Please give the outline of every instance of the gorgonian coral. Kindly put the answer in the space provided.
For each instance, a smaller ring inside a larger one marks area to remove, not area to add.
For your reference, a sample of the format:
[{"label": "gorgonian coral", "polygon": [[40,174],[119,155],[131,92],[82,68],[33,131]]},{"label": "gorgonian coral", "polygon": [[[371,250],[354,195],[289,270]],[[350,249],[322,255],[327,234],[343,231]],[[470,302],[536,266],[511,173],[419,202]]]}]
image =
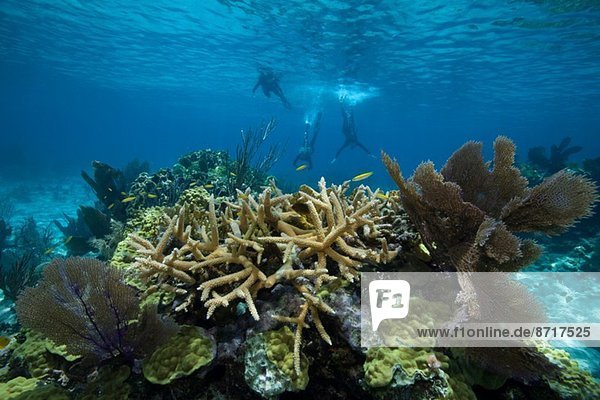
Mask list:
[{"label": "gorgonian coral", "polygon": [[450,157],[441,171],[437,172],[431,162],[420,164],[410,181],[404,178],[397,163],[386,154],[382,153],[383,162],[400,190],[400,201],[419,231],[425,244],[437,263],[450,265],[459,271],[514,271],[535,260],[541,251],[533,241],[519,239],[514,232],[540,232],[548,234],[556,234],[562,232],[582,218],[590,215],[592,206],[598,198],[596,185],[587,178],[565,171],[560,171],[533,188],[528,188],[528,182],[514,165],[515,144],[509,139],[500,135],[494,143],[494,157],[491,170],[490,163],[483,160],[481,143],[469,142],[463,146]]},{"label": "gorgonian coral", "polygon": [[106,264],[94,259],[78,258],[56,259],[44,270],[42,279],[37,287],[25,289],[19,297],[16,307],[18,317],[23,326],[38,331],[60,345],[65,344],[70,353],[81,355],[90,360],[100,360],[119,356],[131,361],[150,352],[176,332],[177,328],[174,323],[159,316],[155,307],[147,307],[140,311],[139,301],[135,290],[124,283],[120,272]]}]

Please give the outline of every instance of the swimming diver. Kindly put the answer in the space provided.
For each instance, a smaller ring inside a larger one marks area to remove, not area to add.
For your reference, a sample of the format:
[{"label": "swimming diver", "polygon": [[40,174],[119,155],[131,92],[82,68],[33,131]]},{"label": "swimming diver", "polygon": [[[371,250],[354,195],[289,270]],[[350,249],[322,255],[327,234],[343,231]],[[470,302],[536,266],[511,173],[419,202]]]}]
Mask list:
[{"label": "swimming diver", "polygon": [[279,97],[283,104],[287,109],[291,109],[291,105],[286,98],[279,84],[279,78],[270,68],[264,67],[258,67],[259,75],[257,82],[254,87],[252,92],[255,93],[259,86],[263,86],[262,87],[263,92],[266,97],[270,97],[270,94],[273,93],[278,97]]},{"label": "swimming diver", "polygon": [[301,169],[312,169],[312,155],[314,151],[314,147],[316,140],[317,135],[320,128],[320,122],[323,113],[319,112],[316,117],[313,123],[312,134],[312,138],[309,140],[311,125],[308,121],[305,124],[304,141],[303,145],[299,150],[299,152],[293,162],[294,167],[300,168],[303,164],[307,166]]},{"label": "swimming diver", "polygon": [[337,159],[344,149],[349,146],[354,147],[358,147],[368,154],[369,156],[374,157],[372,153],[361,143],[357,140],[357,134],[354,119],[353,108],[344,106],[343,99],[341,101],[341,108],[343,120],[342,132],[344,136],[344,142],[337,152],[334,158],[331,162],[333,164]]}]

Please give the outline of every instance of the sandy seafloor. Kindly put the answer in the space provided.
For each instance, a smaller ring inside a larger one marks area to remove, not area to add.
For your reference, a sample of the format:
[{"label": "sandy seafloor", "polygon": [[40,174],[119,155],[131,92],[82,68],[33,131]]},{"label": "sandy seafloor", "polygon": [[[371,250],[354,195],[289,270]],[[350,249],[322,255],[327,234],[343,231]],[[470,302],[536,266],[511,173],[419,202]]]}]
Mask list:
[{"label": "sandy seafloor", "polygon": [[[33,217],[41,231],[50,226],[54,235],[55,247],[51,255],[58,257],[67,255],[63,243],[64,237],[55,224],[55,220],[66,223],[64,214],[75,218],[79,205],[93,205],[96,198],[93,192],[79,175],[51,177],[40,180],[26,179],[10,180],[0,176],[0,199],[10,199],[15,208],[9,221],[14,230],[28,218]],[[546,246],[540,259],[526,269],[530,271],[566,271],[573,272],[585,270],[587,261],[592,257],[594,251],[599,251],[600,233],[594,236],[582,238],[573,243],[573,238],[569,241],[558,237],[547,239],[551,241],[565,241],[565,246],[552,246],[561,248],[562,253],[552,253]],[[550,322],[561,322],[561,315],[569,315],[568,321],[572,322],[572,310],[590,310],[586,305],[590,292],[595,292],[596,301],[600,301],[600,288],[593,285],[591,281],[582,280],[576,289],[559,286],[552,288],[544,287],[544,293],[555,293],[543,298]],[[582,367],[589,370],[596,378],[600,378],[600,348],[571,347],[566,348]],[[13,322],[16,318],[10,304],[6,302],[0,289],[0,321]],[[536,276],[532,275],[521,280],[528,286],[539,289],[539,284],[534,280]],[[600,320],[600,316],[594,316],[593,321]],[[569,295],[569,302],[565,301],[565,294]]]}]

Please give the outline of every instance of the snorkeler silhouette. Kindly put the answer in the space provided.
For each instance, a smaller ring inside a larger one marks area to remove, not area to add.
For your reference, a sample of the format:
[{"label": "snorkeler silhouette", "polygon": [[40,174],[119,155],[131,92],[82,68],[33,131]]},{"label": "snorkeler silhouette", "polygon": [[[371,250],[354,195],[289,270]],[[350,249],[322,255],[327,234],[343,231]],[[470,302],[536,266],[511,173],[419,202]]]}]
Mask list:
[{"label": "snorkeler silhouette", "polygon": [[286,98],[279,84],[279,78],[270,68],[264,67],[258,67],[259,76],[257,82],[254,87],[252,92],[255,93],[259,86],[263,86],[262,87],[263,92],[266,97],[270,97],[270,94],[273,93],[278,97],[279,97],[283,104],[287,109],[291,109],[291,105]]},{"label": "snorkeler silhouette", "polygon": [[[316,117],[313,124],[312,133],[312,139],[309,140],[309,133],[311,126],[310,122],[306,122],[305,127],[304,137],[304,141],[303,145],[299,150],[299,152],[292,164],[299,169],[302,168],[311,169],[312,167],[312,155],[314,151],[314,147],[316,140],[317,135],[320,128],[320,123],[322,114],[323,113],[319,112]],[[303,168],[302,165],[307,165]]]},{"label": "snorkeler silhouette", "polygon": [[344,136],[344,142],[337,152],[334,158],[331,162],[333,164],[337,159],[344,149],[350,146],[353,147],[358,147],[368,154],[369,156],[374,157],[371,153],[363,144],[358,141],[356,129],[354,119],[353,108],[344,105],[344,98],[340,99],[343,121],[342,132]]}]

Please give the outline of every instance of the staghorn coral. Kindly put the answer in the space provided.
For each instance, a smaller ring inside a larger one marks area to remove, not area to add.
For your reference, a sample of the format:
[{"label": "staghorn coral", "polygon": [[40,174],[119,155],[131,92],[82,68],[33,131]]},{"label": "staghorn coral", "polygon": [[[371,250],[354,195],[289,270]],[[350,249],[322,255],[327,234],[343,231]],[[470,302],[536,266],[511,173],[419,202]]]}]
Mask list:
[{"label": "staghorn coral", "polygon": [[16,305],[17,315],[23,326],[36,330],[60,345],[66,345],[69,352],[81,355],[88,360],[92,361],[121,356],[130,361],[149,352],[177,331],[174,323],[160,318],[155,307],[147,307],[140,311],[139,300],[134,289],[123,283],[121,272],[95,259],[70,258],[65,260],[57,259],[45,268],[41,282],[37,287],[25,289],[20,295]]},{"label": "staghorn coral", "polygon": [[284,195],[276,189],[267,189],[256,198],[248,192],[238,192],[237,202],[223,202],[223,211],[217,214],[213,197],[209,200],[208,215],[202,215],[199,223],[195,214],[189,214],[187,205],[183,205],[175,217],[164,216],[168,226],[156,245],[136,234],[130,235],[130,242],[138,251],[135,265],[143,279],[154,282],[148,292],[160,289],[173,291],[187,297],[175,310],[180,311],[192,305],[196,291],[200,289],[208,319],[219,307],[228,307],[235,299],[243,299],[255,321],[260,319],[254,300],[259,290],[272,288],[278,284],[292,285],[303,300],[296,316],[275,316],[279,321],[295,325],[294,362],[296,372],[300,372],[300,350],[303,330],[311,319],[324,342],[332,343],[320,319],[319,312],[330,314],[335,312],[318,295],[322,285],[338,277],[353,281],[364,263],[387,263],[397,255],[399,243],[388,244],[385,233],[390,231],[388,224],[378,224],[386,204],[367,188],[360,187],[349,196],[344,195],[349,185],[327,187],[325,181],[321,178],[318,191],[305,186],[295,195]]},{"label": "staghorn coral", "polygon": [[437,262],[451,265],[459,271],[514,271],[536,259],[540,253],[538,246],[530,240],[523,241],[512,233],[538,231],[549,234],[560,233],[579,219],[590,215],[592,205],[597,199],[597,188],[590,180],[562,170],[532,189],[527,187],[527,181],[514,166],[515,145],[507,138],[500,135],[494,143],[494,160],[492,169],[483,161],[480,143],[468,142],[451,156],[439,174],[431,162],[422,164],[418,167],[410,181],[404,179],[398,165],[387,154],[382,153],[383,162],[400,190],[400,201],[417,227],[425,245]]}]

